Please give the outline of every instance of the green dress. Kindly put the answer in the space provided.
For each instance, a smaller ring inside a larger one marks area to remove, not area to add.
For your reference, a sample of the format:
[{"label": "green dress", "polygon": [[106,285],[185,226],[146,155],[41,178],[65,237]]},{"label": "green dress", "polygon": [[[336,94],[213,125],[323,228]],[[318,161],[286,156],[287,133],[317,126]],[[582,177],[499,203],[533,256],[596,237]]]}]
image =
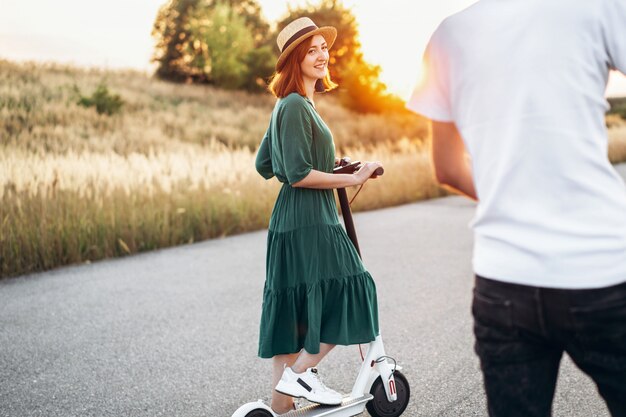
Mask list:
[{"label": "green dress", "polygon": [[317,113],[312,102],[295,92],[276,102],[268,129],[261,143],[256,160],[257,171],[267,180],[274,176],[283,184],[278,196],[270,219],[267,243],[266,274],[260,327],[259,356],[267,359],[279,354],[297,353],[303,348],[311,354],[319,353],[320,343],[346,345],[371,342],[378,334],[378,318],[376,288],[373,279],[362,263],[353,245],[339,221],[333,190],[295,188],[290,185],[305,178],[312,168],[330,174],[334,166],[334,145],[331,132]]}]

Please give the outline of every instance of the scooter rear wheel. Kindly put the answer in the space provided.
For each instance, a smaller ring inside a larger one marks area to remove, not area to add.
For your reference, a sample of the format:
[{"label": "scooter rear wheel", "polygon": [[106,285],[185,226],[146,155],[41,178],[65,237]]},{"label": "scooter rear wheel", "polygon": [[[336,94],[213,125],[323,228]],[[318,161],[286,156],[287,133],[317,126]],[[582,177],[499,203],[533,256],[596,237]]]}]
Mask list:
[{"label": "scooter rear wheel", "polygon": [[261,408],[256,408],[258,409],[253,410],[248,413],[247,413],[245,417],[273,417],[273,416],[270,412],[266,410]]},{"label": "scooter rear wheel", "polygon": [[366,405],[368,411],[372,417],[398,417],[404,412],[408,405],[410,394],[410,386],[405,376],[400,371],[395,371],[394,376],[397,395],[397,400],[392,402],[388,401],[383,383],[380,376],[375,380],[370,391],[373,397]]}]

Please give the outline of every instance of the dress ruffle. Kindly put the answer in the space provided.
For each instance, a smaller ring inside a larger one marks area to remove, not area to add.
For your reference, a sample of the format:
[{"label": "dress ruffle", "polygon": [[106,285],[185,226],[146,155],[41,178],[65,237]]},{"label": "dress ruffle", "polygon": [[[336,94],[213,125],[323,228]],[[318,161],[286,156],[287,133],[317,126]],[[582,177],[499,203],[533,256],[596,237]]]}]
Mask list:
[{"label": "dress ruffle", "polygon": [[280,232],[270,230],[268,234],[267,277],[264,291],[259,344],[259,356],[266,358],[279,354],[295,353],[303,349],[312,354],[319,353],[319,343],[348,345],[373,341],[378,333],[378,319],[376,289],[374,281],[365,267],[340,223],[312,225],[288,231]]}]

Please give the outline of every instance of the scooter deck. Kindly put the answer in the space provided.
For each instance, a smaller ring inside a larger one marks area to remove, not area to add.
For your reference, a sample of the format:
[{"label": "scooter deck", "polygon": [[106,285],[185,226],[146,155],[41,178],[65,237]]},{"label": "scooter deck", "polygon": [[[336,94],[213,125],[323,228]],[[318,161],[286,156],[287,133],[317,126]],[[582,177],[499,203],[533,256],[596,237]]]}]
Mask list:
[{"label": "scooter deck", "polygon": [[357,415],[363,412],[367,402],[374,397],[368,393],[361,397],[353,399],[348,396],[344,398],[342,404],[337,406],[332,406],[313,404],[285,414],[281,415],[281,417],[331,417],[349,417]]}]

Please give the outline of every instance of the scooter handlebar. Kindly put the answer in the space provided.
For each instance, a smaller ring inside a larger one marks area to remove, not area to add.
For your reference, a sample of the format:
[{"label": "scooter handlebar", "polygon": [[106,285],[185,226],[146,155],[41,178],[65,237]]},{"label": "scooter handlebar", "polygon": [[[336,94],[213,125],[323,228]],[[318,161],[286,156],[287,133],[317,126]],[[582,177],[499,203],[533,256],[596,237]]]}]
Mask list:
[{"label": "scooter handlebar", "polygon": [[[333,169],[333,173],[338,174],[351,174],[358,170],[363,164],[359,161],[350,162],[350,159],[345,158],[340,161],[340,165],[339,165]],[[384,171],[384,167],[378,167],[372,175],[372,177],[379,176],[383,175]]]}]

